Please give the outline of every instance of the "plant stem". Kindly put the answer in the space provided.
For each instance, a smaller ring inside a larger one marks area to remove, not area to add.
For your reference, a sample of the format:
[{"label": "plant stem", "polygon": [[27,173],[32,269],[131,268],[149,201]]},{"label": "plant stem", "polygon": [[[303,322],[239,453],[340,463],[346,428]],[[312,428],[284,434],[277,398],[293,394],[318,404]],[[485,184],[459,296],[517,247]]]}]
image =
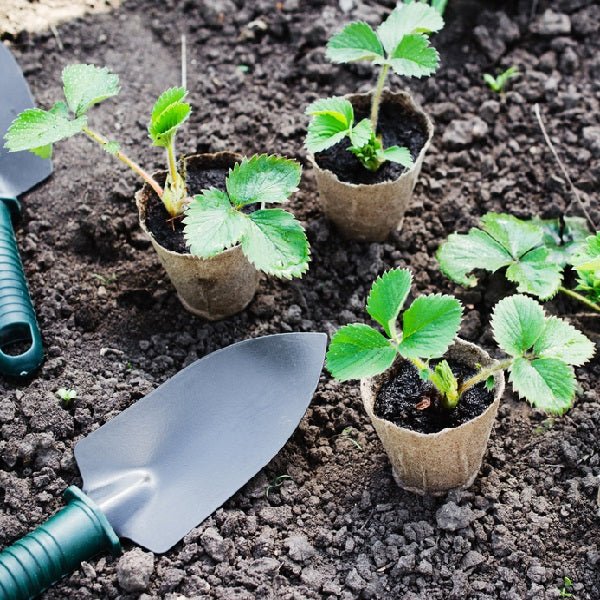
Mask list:
[{"label": "plant stem", "polygon": [[459,388],[459,397],[463,395],[468,390],[478,384],[487,380],[492,375],[499,371],[507,369],[512,363],[514,359],[510,358],[493,362],[489,367],[482,369],[475,375],[465,381]]},{"label": "plant stem", "polygon": [[[139,165],[122,152],[123,151],[118,150],[115,155],[120,160],[152,187],[152,188],[162,200],[163,191],[159,184]],[[104,147],[110,142],[102,135],[86,127],[84,127],[82,131],[92,140]]]},{"label": "plant stem", "polygon": [[379,107],[384,86],[386,77],[389,69],[389,65],[383,65],[383,66],[378,77],[376,87],[373,93],[371,108],[371,114],[370,118],[373,132],[376,135],[377,130]]},{"label": "plant stem", "polygon": [[176,187],[178,182],[179,174],[177,170],[174,145],[174,141],[170,141],[172,142],[167,146],[167,154],[169,170],[172,185]]},{"label": "plant stem", "polygon": [[581,294],[580,294],[575,291],[561,286],[559,287],[559,291],[567,295],[584,304],[595,311],[600,312],[600,306],[587,298]]}]

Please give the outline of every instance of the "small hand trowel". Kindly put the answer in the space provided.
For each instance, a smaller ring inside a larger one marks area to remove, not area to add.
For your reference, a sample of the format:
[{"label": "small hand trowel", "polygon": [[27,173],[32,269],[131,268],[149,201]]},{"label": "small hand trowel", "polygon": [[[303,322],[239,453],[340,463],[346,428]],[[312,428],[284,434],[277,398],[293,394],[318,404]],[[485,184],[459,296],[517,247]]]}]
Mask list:
[{"label": "small hand trowel", "polygon": [[317,386],[325,355],[326,335],[319,333],[288,333],[243,341],[213,353],[197,361],[81,441],[75,446],[75,457],[81,472],[84,492],[71,486],[65,492],[68,505],[31,533],[0,553],[0,599],[5,600],[29,600],[97,553],[120,550],[119,537],[126,537],[154,552],[164,553],[221,505],[264,466],[282,447],[298,425]]},{"label": "small hand trowel", "polygon": [[[3,146],[3,136],[14,119],[21,111],[34,106],[31,93],[20,69],[7,47],[0,41],[0,374],[15,377],[29,376],[41,363],[43,358],[42,340],[20,259],[12,223],[20,215],[20,206],[17,197],[47,178],[52,172],[51,160],[43,159],[29,152],[9,153]],[[27,350],[14,356],[6,351],[9,346],[28,343]]]}]

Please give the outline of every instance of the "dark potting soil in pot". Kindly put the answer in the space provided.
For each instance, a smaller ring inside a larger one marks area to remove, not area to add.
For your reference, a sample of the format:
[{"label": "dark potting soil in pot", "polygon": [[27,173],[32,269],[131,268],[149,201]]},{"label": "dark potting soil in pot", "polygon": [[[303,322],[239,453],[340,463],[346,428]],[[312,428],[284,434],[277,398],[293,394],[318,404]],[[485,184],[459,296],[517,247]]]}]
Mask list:
[{"label": "dark potting soil in pot", "polygon": [[[486,389],[483,382],[464,393],[455,409],[447,410],[440,406],[439,395],[431,383],[421,379],[416,368],[410,362],[402,361],[394,378],[384,383],[377,394],[374,409],[376,415],[401,427],[422,433],[436,433],[445,428],[455,428],[471,420],[484,412],[493,402],[493,394]],[[476,370],[454,361],[448,361],[451,368],[460,383],[475,374]],[[424,400],[430,400],[429,408],[420,409],[416,407]]]},{"label": "dark potting soil in pot", "polygon": [[[362,166],[359,160],[348,149],[351,145],[350,139],[346,139],[325,150],[315,154],[315,159],[320,168],[334,172],[340,181],[356,184],[373,184],[395,180],[400,177],[406,169],[400,164],[388,161],[381,166],[376,172],[372,172]],[[404,108],[400,104],[383,102],[380,107],[378,123],[378,133],[382,135],[384,148],[396,145],[407,147],[410,151],[414,161],[427,141],[427,133],[424,124],[417,119],[415,113]],[[357,122],[369,116],[368,110],[355,107],[355,121]]]},{"label": "dark potting soil in pot", "polygon": [[[183,218],[171,219],[162,202],[154,192],[147,203],[145,224],[158,243],[166,249],[184,254],[189,253],[183,233],[184,229]],[[213,187],[225,191],[225,180],[232,165],[230,160],[214,161],[205,165],[198,159],[188,163],[186,170],[186,183],[189,196],[197,195],[203,190]],[[157,179],[162,186],[164,183],[164,176]]]}]

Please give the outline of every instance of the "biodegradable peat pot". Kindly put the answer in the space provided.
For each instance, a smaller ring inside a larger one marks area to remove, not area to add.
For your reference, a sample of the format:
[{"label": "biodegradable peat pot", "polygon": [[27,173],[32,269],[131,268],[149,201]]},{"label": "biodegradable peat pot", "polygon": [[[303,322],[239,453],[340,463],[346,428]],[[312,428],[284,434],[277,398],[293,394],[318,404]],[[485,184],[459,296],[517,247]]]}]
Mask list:
[{"label": "biodegradable peat pot", "polygon": [[[186,310],[209,320],[219,320],[242,311],[255,296],[259,274],[243,253],[239,245],[225,251],[210,259],[203,259],[188,253],[167,249],[156,238],[148,226],[148,208],[150,202],[161,202],[149,185],[145,184],[136,194],[140,226],[149,237],[160,261],[177,291],[178,297]],[[201,189],[193,189],[193,178],[197,173],[209,172],[213,178],[218,176],[220,170],[227,170],[243,159],[240,155],[228,152],[191,155],[184,158],[186,177],[190,194],[200,193]],[[152,174],[158,181],[163,182],[167,174],[163,171]],[[218,182],[209,180],[211,185],[218,186]]]},{"label": "biodegradable peat pot", "polygon": [[[422,132],[424,143],[418,152],[412,168],[405,170],[398,178],[376,183],[352,183],[340,180],[334,172],[319,165],[320,160],[319,153],[315,156],[309,154],[309,158],[315,170],[317,185],[324,212],[346,238],[363,241],[380,242],[385,240],[393,230],[398,229],[409,204],[427,150],[434,132],[433,124],[426,114],[417,106],[411,95],[405,92],[393,93],[386,89],[383,93],[380,108],[380,125],[382,125],[385,147],[394,145],[386,141],[386,135],[382,118],[385,112],[396,111],[401,114],[408,114]],[[371,93],[345,95],[353,105],[357,115],[368,115],[371,102]],[[357,168],[369,173],[357,160]]]},{"label": "biodegradable peat pot", "polygon": [[[421,494],[441,495],[451,489],[470,487],[478,474],[505,385],[504,373],[500,371],[495,375],[494,400],[485,411],[473,419],[455,428],[447,428],[435,433],[425,434],[401,427],[374,414],[374,406],[377,395],[383,383],[393,377],[400,361],[405,359],[399,358],[387,371],[376,377],[361,380],[361,393],[366,410],[389,457],[395,478],[399,486],[409,491]],[[449,348],[445,358],[473,367],[477,364],[488,366],[492,361],[489,355],[477,346],[459,339]]]}]

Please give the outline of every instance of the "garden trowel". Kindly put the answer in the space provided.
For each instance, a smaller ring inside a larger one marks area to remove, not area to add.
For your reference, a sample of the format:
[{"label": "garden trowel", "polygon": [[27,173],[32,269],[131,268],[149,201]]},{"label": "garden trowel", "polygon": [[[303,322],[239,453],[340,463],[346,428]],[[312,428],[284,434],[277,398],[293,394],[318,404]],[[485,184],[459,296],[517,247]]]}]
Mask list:
[{"label": "garden trowel", "polygon": [[[20,213],[20,206],[17,197],[48,177],[52,171],[51,160],[41,158],[29,152],[10,153],[4,148],[3,137],[10,124],[19,113],[34,106],[31,93],[20,69],[7,47],[0,41],[0,374],[15,377],[29,376],[42,362],[43,352],[41,336],[25,278],[17,246],[13,225]],[[22,343],[17,354],[9,353],[8,348]]]},{"label": "garden trowel", "polygon": [[68,505],[31,533],[0,553],[0,599],[5,600],[25,600],[34,597],[57,580],[100,552],[119,552],[119,537],[128,538],[154,552],[164,553],[221,505],[272,459],[294,431],[308,406],[318,382],[325,354],[326,335],[321,333],[287,333],[243,341],[213,353],[195,362],[119,415],[77,443],[74,454],[83,478],[83,491],[71,486],[65,493]]}]

